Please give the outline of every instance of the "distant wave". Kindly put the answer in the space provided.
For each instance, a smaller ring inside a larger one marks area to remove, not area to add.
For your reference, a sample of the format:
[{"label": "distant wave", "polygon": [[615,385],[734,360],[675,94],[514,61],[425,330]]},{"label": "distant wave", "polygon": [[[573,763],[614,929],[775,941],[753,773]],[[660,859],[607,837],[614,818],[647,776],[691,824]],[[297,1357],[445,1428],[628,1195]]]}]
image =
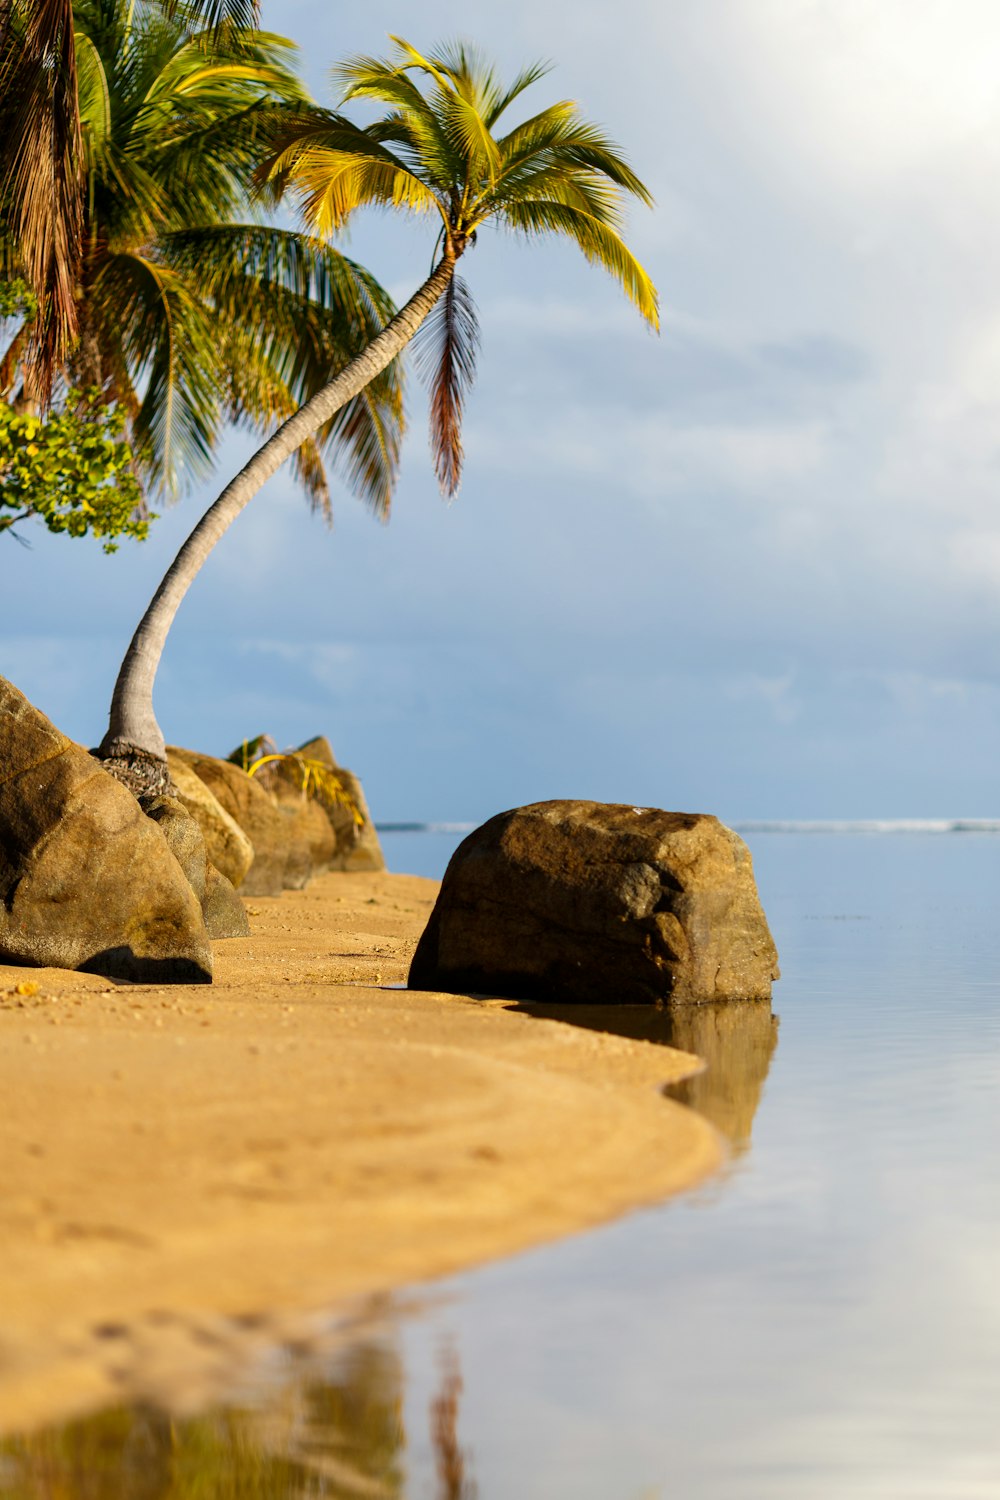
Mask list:
[{"label": "distant wave", "polygon": [[480,826],[473,822],[376,822],[375,827],[378,833],[436,833],[465,834]]},{"label": "distant wave", "polygon": [[[950,819],[788,820],[741,820],[730,824],[738,833],[826,834],[925,834],[1000,833],[1000,818],[956,818]],[[479,825],[472,822],[394,822],[375,824],[378,833],[426,833],[467,834]]]},{"label": "distant wave", "polygon": [[1000,818],[959,818],[953,819],[881,819],[859,820],[747,820],[733,823],[732,828],[741,833],[764,833],[893,834],[912,834],[1000,833]]}]

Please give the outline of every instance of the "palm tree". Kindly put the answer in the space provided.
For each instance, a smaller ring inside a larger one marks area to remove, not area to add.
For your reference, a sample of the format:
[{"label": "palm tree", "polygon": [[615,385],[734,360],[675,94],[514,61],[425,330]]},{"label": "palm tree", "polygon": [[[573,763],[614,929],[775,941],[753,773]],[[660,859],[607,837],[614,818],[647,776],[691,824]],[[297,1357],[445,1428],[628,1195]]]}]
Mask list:
[{"label": "palm tree", "polygon": [[574,103],[558,102],[500,134],[500,117],[546,69],[529,66],[505,88],[478,55],[459,44],[425,57],[403,40],[392,38],[396,51],[392,59],[355,58],[336,71],[344,86],[343,101],[376,100],[389,110],[364,128],[336,111],[321,121],[305,118],[291,128],[261,175],[278,193],[288,189],[299,195],[308,221],[320,235],[340,229],[361,206],[388,206],[430,216],[437,227],[439,257],[431,275],[369,345],[277,431],[223,491],[181,548],[136,631],[115,686],[109,726],[99,752],[112,767],[149,767],[154,782],[165,762],[164,741],[153,711],[152,693],[156,670],[174,613],[213,545],[278,467],[394,361],[433,312],[424,362],[433,365],[432,438],[442,488],[453,494],[461,473],[460,425],[463,395],[474,368],[476,324],[471,299],[456,275],[456,265],[483,226],[492,222],[531,238],[545,234],[564,235],[615,278],[650,326],[658,326],[657,294],[649,277],[622,240],[622,202],[626,194],[651,204],[650,195],[604,132],[580,118]]},{"label": "palm tree", "polygon": [[[276,126],[293,108],[301,120],[314,108],[289,66],[290,42],[251,30],[216,35],[210,48],[157,7],[134,8],[127,0],[77,0],[74,44],[84,193],[73,293],[78,335],[57,366],[63,382],[124,411],[127,435],[145,488],[176,493],[181,478],[204,474],[225,419],[232,418],[264,433],[290,415],[370,340],[394,309],[371,275],[315,237],[270,227],[249,209],[248,190]],[[398,449],[402,415],[399,381],[391,371],[297,455],[298,471],[314,504],[329,508],[320,442],[336,440],[348,481],[379,511],[387,506]],[[0,393],[32,384],[34,319],[26,317],[0,362]]]},{"label": "palm tree", "polygon": [[[77,335],[77,310],[74,294],[81,243],[84,200],[73,0],[0,0],[0,98],[17,104],[6,122],[0,156],[0,200],[10,204],[9,231],[41,311],[32,335],[33,370],[37,394],[46,398],[54,375]],[[257,25],[259,0],[164,0],[162,9],[171,19],[181,10],[189,27],[202,25],[217,36],[235,27]]]}]

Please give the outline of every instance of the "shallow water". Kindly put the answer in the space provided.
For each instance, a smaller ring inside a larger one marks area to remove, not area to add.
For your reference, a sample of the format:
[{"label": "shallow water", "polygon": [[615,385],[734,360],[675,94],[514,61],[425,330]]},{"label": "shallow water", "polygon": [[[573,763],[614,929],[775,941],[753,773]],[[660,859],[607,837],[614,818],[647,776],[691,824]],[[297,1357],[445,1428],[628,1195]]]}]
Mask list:
[{"label": "shallow water", "polygon": [[[784,977],[775,990],[776,1030],[753,1008],[744,1019],[699,1017],[700,1043],[715,1065],[688,1087],[690,1100],[735,1138],[729,1167],[694,1194],[590,1234],[441,1283],[413,1309],[384,1309],[380,1324],[331,1353],[279,1354],[255,1388],[226,1409],[170,1423],[156,1413],[121,1410],[28,1439],[0,1440],[0,1495],[16,1500],[222,1496],[385,1495],[496,1500],[641,1500],[978,1500],[1000,1496],[1000,1189],[997,1178],[1000,1076],[1000,838],[987,834],[757,834],[749,835],[762,896],[780,949]],[[416,867],[392,849],[396,867]]]}]

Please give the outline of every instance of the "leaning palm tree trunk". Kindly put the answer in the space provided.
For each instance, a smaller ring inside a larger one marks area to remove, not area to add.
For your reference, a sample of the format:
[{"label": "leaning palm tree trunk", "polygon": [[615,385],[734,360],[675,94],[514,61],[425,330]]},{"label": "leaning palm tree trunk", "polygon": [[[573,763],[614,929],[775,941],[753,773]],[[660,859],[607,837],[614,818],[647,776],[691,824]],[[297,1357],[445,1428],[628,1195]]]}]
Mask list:
[{"label": "leaning palm tree trunk", "polygon": [[408,344],[444,292],[454,274],[457,252],[448,245],[438,265],[417,292],[363,351],[277,430],[218,497],[186,540],[158,588],[131,641],[114,687],[108,730],[97,752],[105,765],[139,795],[169,786],[164,737],[155,718],[152,699],[154,681],[166,639],[179,605],[213,547],[252,498],[304,441],[313,436],[340,408],[361,392]]}]

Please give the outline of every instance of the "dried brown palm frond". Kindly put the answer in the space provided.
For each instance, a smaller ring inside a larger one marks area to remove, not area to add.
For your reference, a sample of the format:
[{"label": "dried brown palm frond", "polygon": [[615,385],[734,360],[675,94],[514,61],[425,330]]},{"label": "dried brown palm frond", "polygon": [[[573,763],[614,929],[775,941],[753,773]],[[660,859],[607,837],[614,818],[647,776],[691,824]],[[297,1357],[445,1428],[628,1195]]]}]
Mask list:
[{"label": "dried brown palm frond", "polygon": [[436,473],[442,493],[450,498],[457,493],[460,485],[463,457],[461,434],[463,408],[466,395],[474,382],[480,338],[480,330],[474,302],[466,283],[456,273],[414,340],[417,369],[430,391],[430,421],[431,443]]},{"label": "dried brown palm frond", "polygon": [[30,367],[36,397],[47,399],[55,372],[77,332],[76,286],[80,253],[82,220],[81,171],[82,158],[72,0],[36,0],[35,4],[10,6],[0,62],[0,93],[6,137],[0,159],[0,196],[26,277],[38,299],[39,311],[31,335]]}]

